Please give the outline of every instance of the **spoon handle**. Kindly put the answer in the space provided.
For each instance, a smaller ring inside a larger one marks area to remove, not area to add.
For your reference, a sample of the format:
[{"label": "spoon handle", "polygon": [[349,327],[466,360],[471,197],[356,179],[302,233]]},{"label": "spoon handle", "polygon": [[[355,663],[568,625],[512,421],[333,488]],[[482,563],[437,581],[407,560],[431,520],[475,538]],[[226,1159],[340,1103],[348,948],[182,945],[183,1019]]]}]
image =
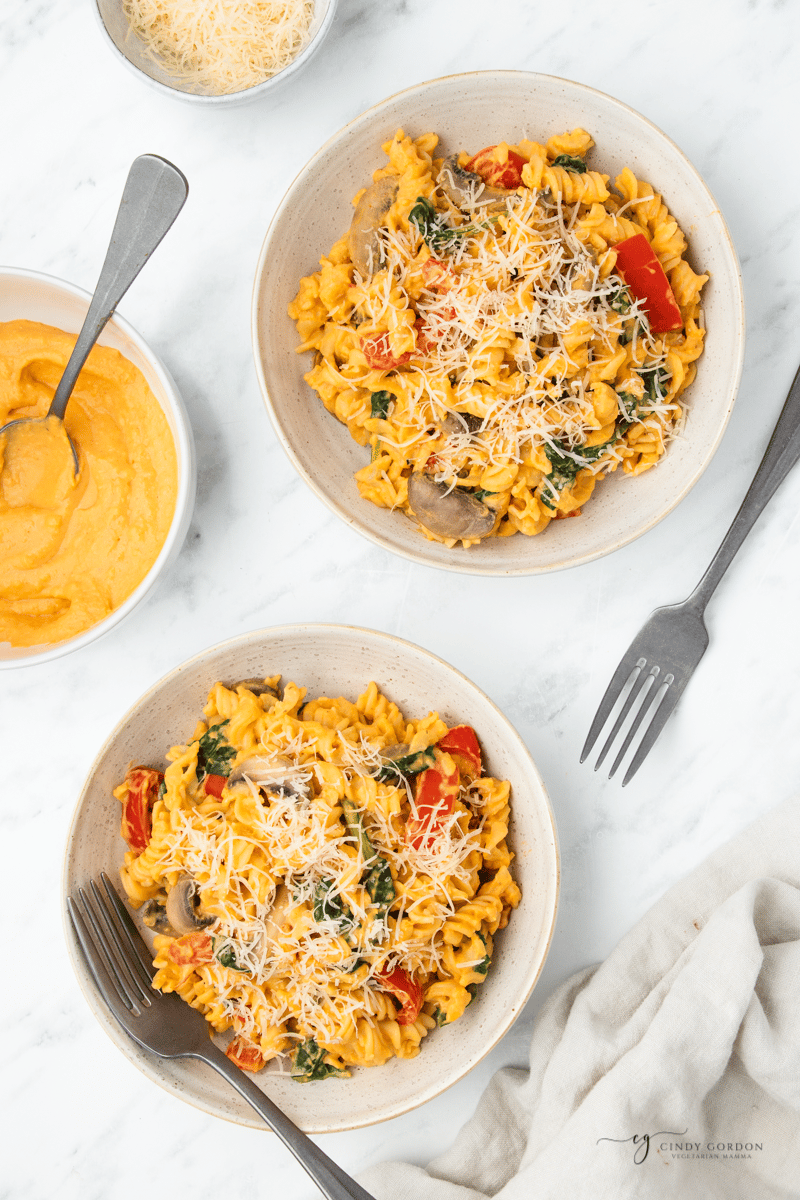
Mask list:
[{"label": "spoon handle", "polygon": [[128,175],[108,250],[86,318],[53,399],[49,413],[62,419],[76,381],[90,351],[120,300],[171,226],[181,209],[188,193],[188,183],[180,170],[166,160],[147,153],[135,159]]}]

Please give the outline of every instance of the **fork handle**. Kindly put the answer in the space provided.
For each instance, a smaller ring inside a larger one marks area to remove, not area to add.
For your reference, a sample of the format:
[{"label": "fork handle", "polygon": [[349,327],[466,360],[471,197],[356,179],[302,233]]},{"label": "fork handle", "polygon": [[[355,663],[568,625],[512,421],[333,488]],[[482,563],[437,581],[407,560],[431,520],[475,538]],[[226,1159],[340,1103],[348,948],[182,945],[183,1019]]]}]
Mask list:
[{"label": "fork handle", "polygon": [[189,1055],[207,1063],[226,1079],[259,1114],[272,1131],[276,1133],[315,1182],[327,1200],[375,1200],[372,1196],[334,1162],[274,1104],[246,1073],[235,1066],[212,1041],[207,1046]]},{"label": "fork handle", "polygon": [[67,405],[81,370],[92,348],[119,302],[172,225],[183,205],[188,193],[188,183],[179,168],[156,155],[146,154],[135,158],[128,174],[108,249],[88,312],[72,353],[54,394],[49,413],[63,420]]},{"label": "fork handle", "polygon": [[722,542],[702,578],[685,604],[701,614],[734,557],[764,508],[800,457],[800,369],[798,369],[760,465],[747,493]]}]

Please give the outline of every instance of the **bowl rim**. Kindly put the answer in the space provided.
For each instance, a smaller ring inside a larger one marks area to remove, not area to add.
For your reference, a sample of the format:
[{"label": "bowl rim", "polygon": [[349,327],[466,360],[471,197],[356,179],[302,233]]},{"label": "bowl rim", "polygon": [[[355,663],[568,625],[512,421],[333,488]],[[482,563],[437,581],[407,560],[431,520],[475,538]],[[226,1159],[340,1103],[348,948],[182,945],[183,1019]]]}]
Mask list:
[{"label": "bowl rim", "polygon": [[212,1104],[190,1095],[174,1082],[145,1067],[141,1061],[130,1054],[135,1044],[116,1022],[93,982],[78,949],[67,906],[70,857],[80,815],[95,773],[114,742],[139,709],[167,684],[176,681],[190,668],[217,653],[259,640],[263,642],[277,635],[336,633],[355,634],[423,655],[454,674],[487,703],[523,754],[538,787],[543,814],[547,815],[547,832],[551,839],[547,848],[552,897],[537,954],[525,975],[524,988],[506,1007],[502,1019],[493,1029],[489,1040],[477,1055],[444,1083],[432,1085],[422,1098],[367,1121],[359,1121],[305,1130],[313,1135],[365,1128],[405,1115],[434,1099],[463,1079],[495,1048],[521,1015],[539,980],[551,949],[559,908],[561,884],[561,860],[557,827],[552,805],[542,776],[526,743],[510,720],[480,686],[446,660],[414,642],[379,630],[333,622],[296,622],[258,628],[211,645],[175,666],[147,689],[123,715],[106,738],[91,763],[73,811],[64,848],[60,886],[60,902],[62,930],[70,963],[80,988],[95,1019],[131,1063],[166,1092],[213,1116],[222,1118],[233,1124],[268,1131],[268,1127],[258,1118],[246,1119],[218,1111]]},{"label": "bowl rim", "polygon": [[[178,551],[186,535],[193,511],[196,489],[196,453],[191,423],[178,388],[165,365],[134,326],[115,309],[106,327],[114,324],[126,338],[132,342],[151,366],[161,385],[174,418],[175,431],[171,430],[175,444],[178,469],[178,483],[174,513],[167,535],[159,553],[147,574],[121,605],[101,621],[74,637],[58,643],[43,643],[47,648],[35,653],[35,647],[28,647],[31,653],[0,660],[0,670],[40,665],[82,648],[108,633],[136,607],[153,588],[172,555]],[[87,312],[93,294],[61,278],[35,270],[0,265],[0,280],[15,278],[46,285],[86,304]]]},{"label": "bowl rim", "polygon": [[234,107],[262,96],[274,86],[284,83],[313,57],[327,34],[334,17],[339,0],[327,0],[327,8],[317,30],[306,45],[286,67],[260,83],[235,92],[215,95],[192,93],[166,83],[147,74],[122,51],[111,36],[99,7],[99,0],[92,0],[92,10],[104,41],[118,60],[140,80],[164,95],[206,108]]},{"label": "bowl rim", "polygon": [[[251,337],[256,373],[265,407],[276,434],[288,458],[300,476],[327,508],[347,525],[382,549],[423,566],[469,575],[496,577],[515,577],[545,574],[580,566],[601,558],[630,544],[647,533],[674,511],[697,483],[712,461],[725,433],[736,399],[743,369],[746,338],[746,321],[743,279],[736,249],[721,209],[704,178],[678,144],[658,126],[633,107],[601,90],[568,78],[539,72],[505,69],[490,69],[448,74],[397,91],[368,108],[333,133],[301,168],[288,186],[268,225],[257,262],[251,297]],[[478,564],[465,550],[463,559],[436,563],[424,553],[425,539],[420,535],[421,547],[397,545],[372,528],[367,520],[355,515],[331,498],[305,469],[284,430],[267,383],[260,347],[261,284],[279,222],[291,204],[296,187],[347,132],[371,121],[384,109],[401,99],[423,94],[431,85],[468,80],[506,79],[516,77],[530,86],[541,80],[570,87],[588,95],[597,97],[633,116],[671,146],[705,192],[718,221],[724,247],[729,256],[736,293],[735,363],[730,394],[723,417],[701,463],[669,503],[638,528],[616,539],[610,546],[542,565],[510,567],[497,563]]]}]

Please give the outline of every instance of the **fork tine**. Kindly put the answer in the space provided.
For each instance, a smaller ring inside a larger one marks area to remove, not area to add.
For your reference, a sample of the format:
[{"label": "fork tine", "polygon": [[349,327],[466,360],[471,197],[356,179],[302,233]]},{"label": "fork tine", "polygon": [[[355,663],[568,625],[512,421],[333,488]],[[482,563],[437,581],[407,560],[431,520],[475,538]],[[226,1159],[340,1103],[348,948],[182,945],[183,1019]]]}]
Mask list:
[{"label": "fork tine", "polygon": [[[681,683],[674,681],[670,684],[653,716],[650,724],[630,764],[622,781],[624,787],[636,773],[649,752],[678,702],[682,694],[686,680]],[[669,679],[667,675],[665,682]]]},{"label": "fork tine", "polygon": [[[645,660],[641,657],[637,662],[638,672],[632,678],[630,691],[606,740],[595,764],[595,771],[600,768],[612,746],[620,730],[627,719],[638,698],[643,700],[651,689],[649,682],[653,677],[654,672],[652,668],[648,673],[644,675]],[[655,673],[659,670],[656,666]]]},{"label": "fork tine", "polygon": [[[117,933],[123,936],[129,947],[139,968],[139,980],[144,984],[146,995],[150,996],[152,991],[152,980],[155,973],[152,962],[152,956],[107,874],[102,871],[100,877],[109,901],[105,906],[107,916],[116,921]],[[120,938],[120,951],[130,966],[135,965],[130,962],[131,957]]]},{"label": "fork tine", "polygon": [[662,684],[658,683],[659,668],[656,664],[651,670],[648,677],[653,679],[653,685],[649,688],[637,713],[631,724],[626,736],[609,772],[609,779],[613,777],[650,709],[653,702],[659,694]]},{"label": "fork tine", "polygon": [[90,932],[88,923],[71,897],[67,897],[67,905],[71,920],[89,970],[101,994],[114,1015],[124,1025],[129,1013],[134,1011],[133,1006],[124,991],[119,988],[109,971],[106,957],[97,948]]},{"label": "fork tine", "polygon": [[647,663],[645,659],[640,657],[630,666],[630,655],[626,654],[618,665],[603,696],[594,718],[581,754],[580,763],[584,762],[590,753],[606,721],[610,715],[626,683],[633,677],[633,686]]},{"label": "fork tine", "polygon": [[105,947],[123,981],[129,996],[138,1005],[149,1006],[151,1002],[150,993],[150,978],[144,983],[139,977],[137,970],[137,962],[131,960],[131,955],[122,939],[118,925],[115,921],[115,913],[101,892],[96,882],[92,879],[90,886],[95,905],[95,911],[99,913],[102,920],[102,934]]},{"label": "fork tine", "polygon": [[108,918],[105,912],[101,896],[94,881],[90,881],[91,894],[82,888],[78,888],[78,895],[82,905],[82,915],[87,922],[87,929],[92,933],[95,948],[104,958],[106,970],[126,1006],[137,1015],[141,1011],[140,1002],[143,990],[132,978],[130,970],[115,944],[113,933],[109,938]]}]

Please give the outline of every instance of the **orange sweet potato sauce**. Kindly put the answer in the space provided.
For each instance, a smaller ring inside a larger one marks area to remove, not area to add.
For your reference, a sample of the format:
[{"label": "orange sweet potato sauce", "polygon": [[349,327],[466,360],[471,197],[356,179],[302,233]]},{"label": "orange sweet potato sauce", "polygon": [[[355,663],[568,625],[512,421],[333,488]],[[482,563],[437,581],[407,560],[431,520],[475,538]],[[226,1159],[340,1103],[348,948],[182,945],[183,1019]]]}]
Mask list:
[{"label": "orange sweet potato sauce", "polygon": [[[21,648],[58,643],[86,631],[120,606],[144,578],[161,550],[174,514],[177,491],[177,455],[167,419],[140,371],[116,349],[94,346],[82,371],[66,410],[64,426],[55,419],[19,426],[0,436],[0,642]],[[76,336],[37,322],[18,320],[0,324],[0,425],[19,418],[44,418],[76,340]],[[78,450],[80,470],[76,478],[64,427]]]}]

